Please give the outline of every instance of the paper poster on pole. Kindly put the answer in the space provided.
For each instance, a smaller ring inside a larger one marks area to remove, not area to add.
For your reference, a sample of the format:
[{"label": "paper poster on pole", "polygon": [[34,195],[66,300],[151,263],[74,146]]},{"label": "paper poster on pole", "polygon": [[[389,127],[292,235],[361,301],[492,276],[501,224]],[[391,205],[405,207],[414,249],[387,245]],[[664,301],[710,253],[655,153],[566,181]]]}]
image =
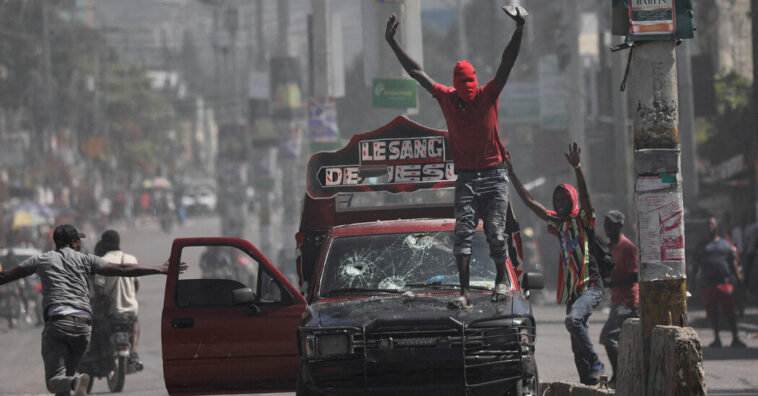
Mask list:
[{"label": "paper poster on pole", "polygon": [[653,193],[641,194],[637,196],[637,203],[640,233],[640,261],[644,263],[671,261],[685,261],[683,210],[681,202],[680,192],[667,192],[665,193]]}]

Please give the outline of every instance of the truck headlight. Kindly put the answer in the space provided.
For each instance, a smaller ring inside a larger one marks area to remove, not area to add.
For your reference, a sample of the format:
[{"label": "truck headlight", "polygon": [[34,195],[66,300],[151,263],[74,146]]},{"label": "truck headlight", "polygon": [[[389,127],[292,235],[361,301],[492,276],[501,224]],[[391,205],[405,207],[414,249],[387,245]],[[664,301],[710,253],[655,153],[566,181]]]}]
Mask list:
[{"label": "truck headlight", "polygon": [[351,353],[351,346],[348,334],[336,334],[334,335],[322,335],[317,338],[317,351],[319,356],[342,355]]},{"label": "truck headlight", "polygon": [[313,335],[308,335],[303,338],[303,353],[305,357],[312,357],[316,356],[316,337]]}]

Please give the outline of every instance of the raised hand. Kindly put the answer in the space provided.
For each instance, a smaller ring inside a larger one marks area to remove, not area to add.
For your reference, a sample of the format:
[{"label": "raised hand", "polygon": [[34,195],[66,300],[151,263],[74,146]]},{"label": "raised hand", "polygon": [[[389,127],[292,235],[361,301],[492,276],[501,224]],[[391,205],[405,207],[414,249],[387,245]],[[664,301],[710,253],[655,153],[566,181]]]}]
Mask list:
[{"label": "raised hand", "polygon": [[393,13],[388,20],[385,33],[385,39],[388,41],[394,40],[393,39],[399,25],[399,21],[396,15],[396,14]]},{"label": "raised hand", "polygon": [[509,5],[511,6],[506,6],[502,7],[505,13],[513,19],[517,24],[517,26],[524,26],[526,21],[525,18],[528,14],[528,13],[523,7],[519,6]]},{"label": "raised hand", "polygon": [[569,163],[575,168],[579,166],[580,162],[580,154],[581,150],[578,146],[576,142],[569,144],[569,153],[564,153],[565,156]]}]

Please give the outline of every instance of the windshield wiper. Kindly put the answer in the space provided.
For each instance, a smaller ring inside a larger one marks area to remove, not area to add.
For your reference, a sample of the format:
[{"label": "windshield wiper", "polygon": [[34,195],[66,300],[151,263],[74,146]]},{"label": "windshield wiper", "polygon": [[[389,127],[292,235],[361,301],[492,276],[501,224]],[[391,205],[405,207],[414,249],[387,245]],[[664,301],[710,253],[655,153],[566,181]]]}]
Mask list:
[{"label": "windshield wiper", "polygon": [[393,289],[367,288],[350,287],[352,288],[342,288],[334,289],[330,290],[323,295],[326,296],[332,296],[347,293],[389,293],[396,294],[403,293],[405,290]]},{"label": "windshield wiper", "polygon": [[[449,288],[460,289],[460,285],[456,283],[440,283],[432,282],[430,283],[409,283],[405,284],[405,287],[422,288],[444,289]],[[469,288],[475,290],[486,290],[488,291],[493,289],[483,286],[470,285]]]}]

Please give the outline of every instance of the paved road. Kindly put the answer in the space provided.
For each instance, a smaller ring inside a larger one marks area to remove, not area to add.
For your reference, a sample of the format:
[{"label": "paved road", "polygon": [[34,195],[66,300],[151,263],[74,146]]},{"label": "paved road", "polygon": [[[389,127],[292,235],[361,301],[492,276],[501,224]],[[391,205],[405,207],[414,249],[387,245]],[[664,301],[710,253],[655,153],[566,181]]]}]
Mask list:
[{"label": "paved road", "polygon": [[[43,371],[40,353],[40,329],[28,323],[16,329],[8,329],[6,323],[0,321],[0,395],[30,395],[47,394],[43,381]],[[123,395],[166,395],[162,374],[160,335],[160,319],[165,278],[158,276],[142,278],[139,296],[142,331],[140,354],[145,364],[145,371],[127,376]],[[750,348],[743,350],[703,348],[705,358],[706,378],[710,395],[739,394],[758,394],[758,377],[754,374],[758,361],[758,338],[746,339]],[[538,323],[537,360],[542,382],[577,381],[568,338],[563,322],[564,309],[551,303],[533,307]],[[167,258],[173,237],[202,236],[218,236],[218,221],[211,218],[191,219],[185,226],[176,229],[169,235],[161,232],[155,224],[140,224],[138,228],[122,228],[122,247],[128,252],[133,253],[145,264],[158,264]],[[269,244],[268,248],[260,248],[276,263],[279,255],[270,253],[279,249],[284,241],[288,244],[293,238],[274,238],[263,242],[260,237],[271,232],[275,235],[282,231],[278,228],[259,231],[254,223],[245,235],[255,244]],[[712,333],[707,327],[702,310],[692,308],[689,313],[691,325],[696,326],[702,345],[708,345],[713,339]],[[748,309],[746,320],[741,325],[741,331],[754,334],[758,332],[758,307]],[[591,317],[591,332],[593,341],[598,339],[600,330],[607,315],[600,310]],[[93,394],[109,393],[104,380],[97,380],[94,385]],[[85,248],[92,248],[96,239],[91,233],[92,237],[85,240]],[[726,343],[731,342],[731,336],[725,331],[721,339]],[[598,344],[601,358],[607,362],[604,350]],[[550,292],[545,300],[552,301]]]}]

